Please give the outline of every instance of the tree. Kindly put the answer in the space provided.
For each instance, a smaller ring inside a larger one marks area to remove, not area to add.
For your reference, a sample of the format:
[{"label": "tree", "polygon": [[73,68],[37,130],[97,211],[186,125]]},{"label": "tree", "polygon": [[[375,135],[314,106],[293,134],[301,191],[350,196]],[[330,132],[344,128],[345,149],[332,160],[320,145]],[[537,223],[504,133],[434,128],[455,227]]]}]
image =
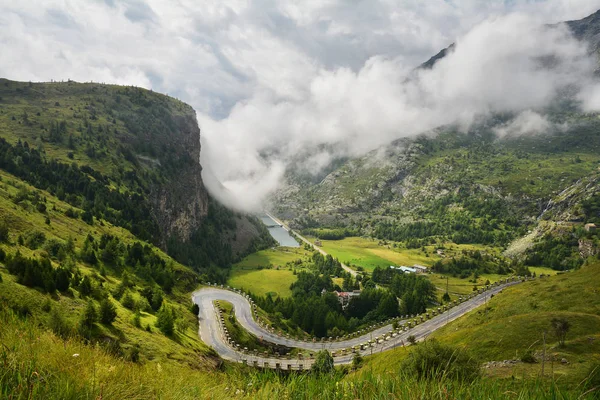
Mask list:
[{"label": "tree", "polygon": [[55,281],[56,289],[60,291],[61,292],[65,292],[68,290],[70,283],[71,278],[71,274],[66,268],[62,267],[61,267],[56,270],[55,279]]},{"label": "tree", "polygon": [[80,294],[82,297],[89,296],[92,292],[92,284],[90,278],[86,275],[81,281],[79,285],[79,290]]},{"label": "tree", "polygon": [[0,243],[3,242],[8,242],[9,240],[9,229],[8,225],[5,221],[1,221],[3,222],[0,222]]},{"label": "tree", "polygon": [[554,333],[557,338],[559,342],[559,347],[565,347],[565,342],[566,336],[571,327],[570,323],[566,318],[560,317],[556,317],[551,320],[551,325],[554,330]]},{"label": "tree", "polygon": [[315,361],[311,369],[314,373],[319,374],[326,374],[331,373],[334,369],[334,361],[332,355],[326,350],[320,350],[317,354]]},{"label": "tree", "polygon": [[355,353],[352,360],[352,368],[353,370],[357,370],[360,366],[361,365],[363,360],[359,353]]},{"label": "tree", "polygon": [[448,292],[445,292],[442,298],[442,301],[447,303],[451,301],[451,299]]},{"label": "tree", "polygon": [[134,309],[136,305],[135,301],[129,291],[127,291],[121,300],[121,304],[128,309],[132,310]]},{"label": "tree", "polygon": [[92,334],[93,327],[96,322],[98,317],[96,309],[92,300],[89,300],[85,309],[81,316],[79,323],[79,332],[82,336],[86,338],[90,338]]},{"label": "tree", "polygon": [[172,310],[167,306],[163,305],[157,314],[157,318],[156,325],[161,331],[164,335],[169,336],[173,334],[174,328],[174,318]]},{"label": "tree", "polygon": [[163,293],[160,287],[156,286],[152,291],[152,294],[150,299],[149,299],[151,306],[154,311],[156,311],[160,309],[163,303]]},{"label": "tree", "polygon": [[104,324],[109,325],[113,323],[116,318],[117,314],[116,308],[112,302],[107,298],[102,300],[100,304],[100,321]]}]

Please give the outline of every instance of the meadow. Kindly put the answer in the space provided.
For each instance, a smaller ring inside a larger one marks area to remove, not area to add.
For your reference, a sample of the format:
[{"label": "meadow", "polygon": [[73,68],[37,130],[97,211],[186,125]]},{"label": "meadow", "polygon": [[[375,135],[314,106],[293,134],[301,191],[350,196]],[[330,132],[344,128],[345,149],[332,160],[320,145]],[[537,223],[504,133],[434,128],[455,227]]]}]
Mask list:
[{"label": "meadow", "polygon": [[[381,245],[379,240],[360,237],[348,237],[341,240],[321,240],[322,244],[321,248],[329,254],[351,267],[361,267],[368,272],[372,272],[376,267],[387,268],[391,265],[409,265],[420,264],[425,266],[429,266],[439,259],[439,256],[431,254],[433,251],[430,245],[427,254],[418,249],[413,249],[393,248],[393,245]],[[314,238],[309,239],[314,242]]]},{"label": "meadow", "polygon": [[297,280],[293,270],[298,271],[302,269],[302,264],[311,253],[301,248],[278,247],[259,251],[249,255],[239,262],[233,265],[230,275],[227,282],[230,286],[242,289],[253,294],[263,296],[269,293],[274,296],[287,297],[291,296],[290,285]]}]

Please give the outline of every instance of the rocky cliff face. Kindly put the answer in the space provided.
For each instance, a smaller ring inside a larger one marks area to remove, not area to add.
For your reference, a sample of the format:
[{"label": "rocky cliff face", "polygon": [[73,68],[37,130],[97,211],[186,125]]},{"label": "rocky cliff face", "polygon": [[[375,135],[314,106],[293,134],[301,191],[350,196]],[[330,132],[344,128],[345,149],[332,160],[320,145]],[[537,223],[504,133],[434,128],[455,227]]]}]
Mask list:
[{"label": "rocky cliff face", "polygon": [[161,246],[165,247],[167,239],[174,235],[186,243],[192,234],[201,224],[208,211],[208,194],[201,177],[202,168],[199,162],[200,152],[200,132],[194,112],[190,108],[190,113],[174,118],[177,125],[178,137],[173,137],[171,142],[176,148],[176,153],[179,158],[189,157],[192,161],[162,184],[154,187],[150,197],[153,207],[154,216],[161,230]]}]

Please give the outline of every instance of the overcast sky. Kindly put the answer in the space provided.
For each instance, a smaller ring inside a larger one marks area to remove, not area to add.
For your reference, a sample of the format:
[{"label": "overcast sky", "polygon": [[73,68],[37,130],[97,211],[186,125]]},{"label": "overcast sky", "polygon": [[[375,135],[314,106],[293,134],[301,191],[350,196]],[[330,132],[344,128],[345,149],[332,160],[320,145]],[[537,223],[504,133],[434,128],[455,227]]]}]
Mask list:
[{"label": "overcast sky", "polygon": [[[407,0],[403,1],[355,0],[259,1],[195,0],[0,0],[0,77],[24,81],[74,80],[136,85],[172,95],[192,105],[197,111],[203,137],[203,164],[240,197],[253,188],[263,196],[275,188],[286,165],[284,160],[309,144],[343,144],[340,151],[355,155],[399,136],[406,136],[431,127],[416,122],[426,117],[436,123],[450,122],[439,113],[463,98],[467,100],[451,111],[467,121],[482,110],[474,105],[518,111],[543,105],[552,90],[541,81],[552,77],[535,75],[533,84],[543,92],[536,97],[523,90],[524,101],[509,104],[502,98],[506,83],[486,91],[486,97],[476,96],[467,89],[486,82],[489,77],[474,70],[451,86],[439,83],[474,65],[463,61],[500,47],[484,57],[489,66],[513,57],[512,49],[517,47],[517,56],[543,48],[540,55],[558,51],[566,58],[581,55],[581,50],[557,36],[551,38],[560,48],[546,49],[547,36],[529,32],[529,25],[583,18],[600,8],[600,0],[478,0]],[[407,74],[416,66],[460,38],[465,43],[462,55],[430,76],[417,89],[402,85]],[[317,168],[328,161],[333,154],[317,154],[310,164]],[[280,156],[266,162],[261,155],[279,146]],[[513,81],[516,89],[532,77],[526,74]],[[587,64],[566,67],[587,74]],[[557,78],[569,82],[564,73]],[[507,71],[497,70],[498,78]]]}]

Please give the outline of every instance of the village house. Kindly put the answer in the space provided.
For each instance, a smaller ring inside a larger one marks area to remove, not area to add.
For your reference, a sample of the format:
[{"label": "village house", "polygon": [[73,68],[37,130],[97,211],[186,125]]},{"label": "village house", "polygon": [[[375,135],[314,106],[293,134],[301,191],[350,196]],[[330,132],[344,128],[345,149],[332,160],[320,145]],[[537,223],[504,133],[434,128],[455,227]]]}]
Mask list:
[{"label": "village house", "polygon": [[398,270],[404,273],[417,273],[417,269],[411,267],[403,266],[390,266],[391,269]]},{"label": "village house", "polygon": [[355,290],[351,292],[340,292],[336,291],[334,292],[338,298],[338,300],[341,304],[343,309],[345,309],[349,303],[352,298],[360,295],[361,291],[359,290]]},{"label": "village house", "polygon": [[416,264],[411,268],[414,268],[417,272],[418,273],[427,273],[428,269],[427,267],[420,265]]}]

